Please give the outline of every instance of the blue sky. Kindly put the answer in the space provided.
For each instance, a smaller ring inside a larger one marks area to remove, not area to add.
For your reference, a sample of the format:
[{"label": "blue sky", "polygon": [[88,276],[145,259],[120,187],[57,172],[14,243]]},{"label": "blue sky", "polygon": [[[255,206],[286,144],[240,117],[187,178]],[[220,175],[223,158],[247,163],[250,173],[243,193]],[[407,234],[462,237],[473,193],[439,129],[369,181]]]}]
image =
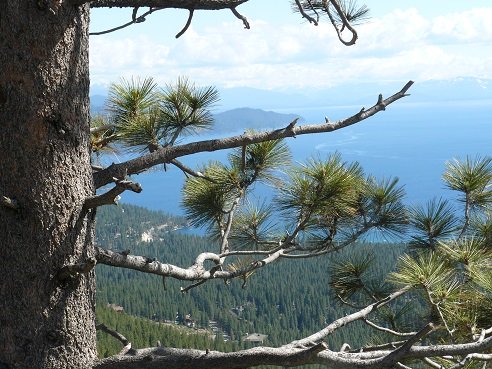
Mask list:
[{"label": "blue sky", "polygon": [[[364,3],[371,9],[371,21],[357,27],[359,39],[355,46],[347,47],[340,44],[330,24],[326,21],[316,27],[301,19],[300,15],[292,13],[288,0],[252,0],[237,9],[251,22],[252,30],[243,29],[242,23],[228,11],[196,12],[192,26],[178,41],[174,37],[187,21],[187,11],[166,10],[148,16],[147,21],[104,36],[91,36],[90,51],[91,83],[94,87],[107,85],[121,77],[152,76],[161,84],[176,80],[177,76],[186,76],[200,84],[227,87],[245,86],[266,89],[301,89],[329,87],[356,81],[372,82],[441,79],[450,79],[462,76],[492,79],[492,8],[490,0],[449,1],[441,0],[400,0],[392,2],[379,0],[368,0]],[[100,31],[127,22],[131,16],[131,9],[94,9],[91,15],[91,31]]]}]

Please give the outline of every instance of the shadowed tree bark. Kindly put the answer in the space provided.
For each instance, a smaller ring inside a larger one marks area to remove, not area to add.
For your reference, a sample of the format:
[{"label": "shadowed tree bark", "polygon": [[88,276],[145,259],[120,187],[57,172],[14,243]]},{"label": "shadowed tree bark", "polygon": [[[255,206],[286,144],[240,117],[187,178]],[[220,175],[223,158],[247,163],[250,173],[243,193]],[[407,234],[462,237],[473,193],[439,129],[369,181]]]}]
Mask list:
[{"label": "shadowed tree bark", "polygon": [[82,211],[83,201],[94,192],[90,165],[89,138],[89,105],[88,40],[89,6],[61,6],[54,15],[42,1],[1,1],[0,7],[0,124],[2,131],[0,138],[0,195],[14,202],[15,207],[0,206],[0,241],[1,247],[0,282],[0,368],[90,368],[96,357],[94,317],[95,280],[92,271],[61,280],[56,276],[65,264],[83,262],[94,254],[92,241],[94,220],[93,214]]}]

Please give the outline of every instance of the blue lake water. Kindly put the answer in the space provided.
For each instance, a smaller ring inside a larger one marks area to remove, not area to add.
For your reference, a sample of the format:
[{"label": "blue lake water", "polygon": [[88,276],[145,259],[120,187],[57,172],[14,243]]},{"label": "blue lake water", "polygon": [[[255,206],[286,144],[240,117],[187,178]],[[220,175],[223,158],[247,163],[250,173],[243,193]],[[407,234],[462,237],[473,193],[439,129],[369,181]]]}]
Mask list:
[{"label": "blue lake water", "polygon": [[[366,173],[381,177],[399,177],[407,192],[407,203],[412,204],[424,202],[434,197],[452,198],[454,194],[444,188],[440,178],[447,160],[479,155],[486,156],[492,155],[491,149],[492,129],[492,99],[479,101],[467,101],[414,104],[407,102],[396,102],[379,114],[361,123],[335,132],[315,135],[299,136],[288,141],[295,161],[301,162],[310,157],[325,157],[336,151],[340,153],[345,161],[358,161],[363,167]],[[122,194],[122,201],[175,214],[183,214],[180,204],[181,190],[185,176],[176,168],[169,166],[166,172],[161,167],[134,177],[143,187],[144,191],[140,194],[126,193]],[[304,117],[307,123],[323,122],[326,115],[332,120],[340,119],[356,113],[360,110],[360,106],[345,106],[341,107],[323,107],[299,109],[295,111],[276,110],[280,112],[296,113]],[[211,160],[224,160],[227,154],[223,152],[197,154],[191,157],[180,158],[182,162],[194,168],[201,163]],[[258,191],[258,197],[271,191],[261,186]],[[208,139],[214,137],[208,136],[199,139]]]}]

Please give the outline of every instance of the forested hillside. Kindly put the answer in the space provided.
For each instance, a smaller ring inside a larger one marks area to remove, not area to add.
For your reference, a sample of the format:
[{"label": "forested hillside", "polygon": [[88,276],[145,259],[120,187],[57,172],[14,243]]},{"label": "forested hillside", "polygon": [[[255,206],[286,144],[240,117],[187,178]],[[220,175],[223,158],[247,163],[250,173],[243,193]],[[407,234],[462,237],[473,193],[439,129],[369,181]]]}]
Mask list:
[{"label": "forested hillside", "polygon": [[[222,281],[211,281],[182,294],[179,287],[187,287],[183,282],[140,273],[129,270],[112,268],[102,265],[97,266],[97,282],[98,320],[128,336],[135,347],[155,346],[158,339],[163,345],[230,350],[240,347],[250,347],[255,344],[244,340],[251,333],[266,335],[263,345],[276,346],[315,332],[323,325],[352,311],[345,306],[341,306],[330,292],[330,273],[337,260],[351,258],[377,261],[364,278],[368,278],[378,285],[385,274],[394,267],[396,259],[406,250],[403,244],[373,243],[361,243],[351,249],[321,258],[298,260],[284,260],[260,271],[249,278],[243,287],[243,280],[233,280],[228,286]],[[212,240],[174,230],[185,224],[184,220],[130,205],[121,205],[116,207],[106,207],[99,210],[97,216],[97,242],[102,246],[121,251],[128,250],[132,253],[187,267],[200,252],[211,249]],[[363,323],[356,323],[338,331],[326,341],[330,347],[338,348],[347,341],[354,348],[369,342],[377,342],[379,337]],[[99,354],[104,355],[117,352],[122,345],[100,332],[99,337]],[[407,312],[403,306],[399,321],[399,329],[419,321],[414,316],[420,312]],[[106,307],[110,303],[124,308],[124,314],[117,313]]]}]

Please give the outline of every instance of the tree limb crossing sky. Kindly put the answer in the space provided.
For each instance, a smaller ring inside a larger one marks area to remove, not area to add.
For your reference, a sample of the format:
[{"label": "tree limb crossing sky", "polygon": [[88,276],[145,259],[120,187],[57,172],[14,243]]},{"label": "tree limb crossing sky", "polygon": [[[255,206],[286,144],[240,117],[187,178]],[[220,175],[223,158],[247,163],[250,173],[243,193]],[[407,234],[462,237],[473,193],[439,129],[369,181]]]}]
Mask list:
[{"label": "tree limb crossing sky", "polygon": [[[360,38],[355,46],[348,47],[341,45],[328,19],[317,27],[310,24],[292,11],[288,0],[251,1],[237,9],[250,20],[251,30],[245,30],[241,21],[228,11],[196,12],[190,28],[178,40],[174,37],[185,25],[188,15],[187,11],[167,10],[151,14],[145,22],[103,36],[91,36],[90,53],[91,82],[93,87],[104,86],[122,77],[141,76],[154,76],[160,85],[174,81],[179,76],[187,76],[198,83],[223,87],[245,86],[266,89],[279,89],[328,87],[355,81],[405,81],[409,80],[450,79],[463,76],[492,79],[492,7],[489,0],[448,1],[444,0],[400,0],[396,2],[385,2],[378,0],[366,0],[365,4],[371,9],[371,20],[356,27]],[[90,31],[101,31],[128,22],[131,18],[131,9],[93,9]],[[140,9],[140,14],[148,9]]]}]

